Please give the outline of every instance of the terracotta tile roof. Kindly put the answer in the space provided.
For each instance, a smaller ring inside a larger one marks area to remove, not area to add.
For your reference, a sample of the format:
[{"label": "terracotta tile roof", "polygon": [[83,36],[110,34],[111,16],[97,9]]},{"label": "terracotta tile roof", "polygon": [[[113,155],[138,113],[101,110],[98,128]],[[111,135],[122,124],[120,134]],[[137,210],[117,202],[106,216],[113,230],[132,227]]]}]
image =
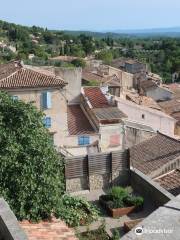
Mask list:
[{"label": "terracotta tile roof", "polygon": [[146,106],[153,109],[161,110],[161,108],[157,103],[157,102],[152,99],[152,98],[144,96],[140,96],[139,94],[130,92],[128,91],[125,92],[126,98],[126,99],[131,101],[139,105],[141,105]]},{"label": "terracotta tile roof", "polygon": [[178,126],[180,123],[180,99],[174,99],[167,101],[159,102],[159,104],[164,111],[165,112],[178,121],[177,122]]},{"label": "terracotta tile roof", "polygon": [[27,221],[20,222],[21,227],[23,228],[27,235],[29,240],[78,240],[75,236],[75,235],[72,229],[68,228],[62,221],[58,220],[54,220],[51,222],[46,222],[34,223],[30,223]]},{"label": "terracotta tile roof", "polygon": [[104,85],[112,86],[116,87],[120,87],[120,79],[115,73],[114,75],[107,77],[108,78],[104,81]]},{"label": "terracotta tile roof", "polygon": [[107,79],[102,76],[98,74],[90,72],[91,71],[85,71],[85,69],[82,73],[82,79],[86,80],[87,81],[91,81],[95,80],[99,82],[100,83],[106,80]]},{"label": "terracotta tile roof", "polygon": [[160,106],[166,113],[171,114],[178,112],[180,112],[180,98],[179,100],[177,99],[172,99],[172,100],[160,102],[158,103]]},{"label": "terracotta tile roof", "polygon": [[157,182],[164,188],[171,193],[176,196],[180,194],[180,169],[176,169],[172,171],[159,177],[155,179],[153,179]]},{"label": "terracotta tile roof", "polygon": [[80,105],[71,105],[69,106],[68,107],[67,114],[68,128],[69,134],[72,135],[90,134],[95,133],[95,132],[89,121],[86,117],[81,108]]},{"label": "terracotta tile roof", "polygon": [[149,175],[159,168],[163,166],[165,164],[179,157],[180,157],[180,141],[177,140],[160,133],[157,133],[157,135],[141,143],[134,146],[130,149],[130,157],[131,165],[139,170],[145,174]]},{"label": "terracotta tile roof", "polygon": [[22,65],[21,65],[20,61],[14,61],[10,62],[6,64],[0,64],[0,80],[7,77],[15,72],[20,69],[21,69]]},{"label": "terracotta tile roof", "polygon": [[85,87],[84,90],[85,96],[87,97],[91,104],[93,108],[105,108],[110,107],[110,106],[106,98],[99,87]]},{"label": "terracotta tile roof", "polygon": [[54,76],[52,76],[35,71],[31,69],[27,68],[21,66],[16,69],[12,70],[11,73],[9,72],[6,74],[10,73],[8,76],[6,76],[0,80],[0,89],[11,89],[26,88],[30,88],[49,87],[63,87],[66,85],[65,81],[58,77]]},{"label": "terracotta tile roof", "polygon": [[157,88],[157,85],[154,81],[150,80],[144,80],[146,81],[142,81],[140,84],[140,87],[145,91],[152,88]]},{"label": "terracotta tile roof", "polygon": [[172,83],[174,84],[165,85],[174,93],[173,97],[175,98],[179,98],[180,100],[180,83]]}]

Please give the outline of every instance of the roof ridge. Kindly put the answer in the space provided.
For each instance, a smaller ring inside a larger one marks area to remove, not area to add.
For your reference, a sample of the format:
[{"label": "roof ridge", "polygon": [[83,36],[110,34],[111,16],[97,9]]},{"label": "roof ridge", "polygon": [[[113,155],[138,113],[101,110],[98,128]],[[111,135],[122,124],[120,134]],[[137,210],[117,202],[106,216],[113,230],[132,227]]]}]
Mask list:
[{"label": "roof ridge", "polygon": [[24,66],[20,69],[18,70],[27,70],[37,73],[46,77],[54,78],[55,79],[64,81],[66,83],[60,76],[54,75],[49,75],[34,69],[26,67],[27,66]]},{"label": "roof ridge", "polygon": [[159,131],[157,131],[158,134],[166,137],[170,139],[175,141],[176,142],[180,143],[180,140],[174,138]]},{"label": "roof ridge", "polygon": [[17,70],[6,77],[2,78],[0,81],[0,86],[1,84],[4,80],[8,79],[14,75],[22,69],[23,67],[21,65],[20,69],[17,69]]}]

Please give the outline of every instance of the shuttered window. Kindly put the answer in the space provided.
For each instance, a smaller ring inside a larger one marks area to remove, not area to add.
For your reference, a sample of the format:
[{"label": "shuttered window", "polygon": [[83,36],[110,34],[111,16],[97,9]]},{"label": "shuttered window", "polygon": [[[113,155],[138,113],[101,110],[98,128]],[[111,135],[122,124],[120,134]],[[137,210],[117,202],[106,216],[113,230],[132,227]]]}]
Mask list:
[{"label": "shuttered window", "polygon": [[88,136],[81,136],[79,137],[78,138],[78,145],[89,145],[90,143],[90,137]]},{"label": "shuttered window", "polygon": [[51,122],[51,118],[50,117],[46,117],[43,119],[43,123],[46,128],[50,128],[52,124]]},{"label": "shuttered window", "polygon": [[42,95],[42,107],[43,109],[47,109],[51,108],[52,105],[51,100],[51,92],[46,91],[48,92],[43,92]]}]

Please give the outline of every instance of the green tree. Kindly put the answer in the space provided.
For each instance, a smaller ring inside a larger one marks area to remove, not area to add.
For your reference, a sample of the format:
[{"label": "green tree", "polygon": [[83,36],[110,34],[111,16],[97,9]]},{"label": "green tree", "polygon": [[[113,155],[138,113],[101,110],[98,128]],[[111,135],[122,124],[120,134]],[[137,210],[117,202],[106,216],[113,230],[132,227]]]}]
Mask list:
[{"label": "green tree", "polygon": [[43,123],[43,113],[39,112],[31,103],[27,104],[21,101],[14,100],[4,92],[0,92],[0,175],[0,193],[7,201],[14,212],[18,219],[26,219],[34,221],[49,218],[53,212],[55,212],[64,190],[64,165],[53,146],[47,129],[44,128]]},{"label": "green tree", "polygon": [[71,61],[71,65],[72,64],[76,67],[80,67],[84,68],[86,66],[86,62],[82,59],[75,59]]},{"label": "green tree", "polygon": [[113,55],[111,51],[108,51],[104,50],[100,52],[99,52],[96,57],[101,60],[106,64],[110,64],[111,63],[113,59]]}]

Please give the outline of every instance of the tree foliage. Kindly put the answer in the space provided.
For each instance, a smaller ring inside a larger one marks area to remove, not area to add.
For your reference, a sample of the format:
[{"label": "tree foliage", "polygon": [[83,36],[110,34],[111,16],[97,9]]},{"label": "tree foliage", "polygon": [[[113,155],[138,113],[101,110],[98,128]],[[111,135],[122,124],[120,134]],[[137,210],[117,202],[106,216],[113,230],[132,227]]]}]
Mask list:
[{"label": "tree foliage", "polygon": [[56,209],[59,204],[59,200],[64,190],[64,169],[63,162],[52,145],[48,132],[44,127],[42,122],[43,114],[36,109],[31,103],[27,104],[21,101],[14,100],[4,92],[0,92],[0,175],[0,194],[7,200],[18,219],[26,219],[35,221],[50,217],[52,213],[56,211]]},{"label": "tree foliage", "polygon": [[97,54],[97,58],[101,60],[106,64],[111,64],[111,63],[113,59],[113,55],[111,51],[108,51],[104,50],[102,51]]},{"label": "tree foliage", "polygon": [[82,59],[75,59],[71,61],[71,65],[72,64],[76,67],[80,67],[84,68],[86,66],[86,62]]}]

